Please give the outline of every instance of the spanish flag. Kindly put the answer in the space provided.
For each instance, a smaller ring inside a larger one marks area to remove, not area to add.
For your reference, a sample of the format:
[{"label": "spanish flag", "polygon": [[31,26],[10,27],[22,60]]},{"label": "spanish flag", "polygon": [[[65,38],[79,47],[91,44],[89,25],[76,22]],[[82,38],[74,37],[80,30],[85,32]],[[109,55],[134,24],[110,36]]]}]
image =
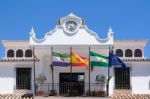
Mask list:
[{"label": "spanish flag", "polygon": [[88,66],[88,59],[82,56],[79,56],[78,54],[71,52],[71,65],[74,66],[78,66],[76,67],[80,66],[78,67],[83,66]]}]

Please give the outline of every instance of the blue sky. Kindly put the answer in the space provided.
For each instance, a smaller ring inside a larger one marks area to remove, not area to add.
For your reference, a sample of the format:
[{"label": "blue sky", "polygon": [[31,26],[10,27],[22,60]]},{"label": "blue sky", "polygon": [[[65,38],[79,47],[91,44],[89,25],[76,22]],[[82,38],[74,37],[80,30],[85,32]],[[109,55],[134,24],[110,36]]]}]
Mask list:
[{"label": "blue sky", "polygon": [[[62,17],[67,15],[72,12],[78,16],[82,17],[86,22],[89,28],[98,33],[100,38],[105,38],[107,35],[108,28],[111,26],[115,34],[114,35],[116,40],[130,40],[146,39],[150,40],[150,0],[0,0],[0,40],[29,40],[29,32],[32,26],[34,28],[38,38],[42,38],[46,34],[45,33],[54,28],[57,23],[57,20]],[[149,42],[147,46],[145,49],[145,55],[146,57],[150,57],[150,44]],[[0,57],[4,56],[4,49],[1,44],[0,47]]]}]

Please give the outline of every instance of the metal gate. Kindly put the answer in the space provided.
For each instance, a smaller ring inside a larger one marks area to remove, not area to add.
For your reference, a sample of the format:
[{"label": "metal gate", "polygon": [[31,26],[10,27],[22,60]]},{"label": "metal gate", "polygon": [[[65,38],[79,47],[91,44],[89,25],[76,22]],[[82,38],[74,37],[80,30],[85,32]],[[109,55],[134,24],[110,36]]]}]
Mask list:
[{"label": "metal gate", "polygon": [[84,91],[84,73],[71,73],[73,74],[69,73],[60,73],[60,85],[59,83],[60,93],[61,95],[65,95],[69,94],[67,95],[72,94],[73,95],[74,93],[75,96],[79,96],[83,95]]}]

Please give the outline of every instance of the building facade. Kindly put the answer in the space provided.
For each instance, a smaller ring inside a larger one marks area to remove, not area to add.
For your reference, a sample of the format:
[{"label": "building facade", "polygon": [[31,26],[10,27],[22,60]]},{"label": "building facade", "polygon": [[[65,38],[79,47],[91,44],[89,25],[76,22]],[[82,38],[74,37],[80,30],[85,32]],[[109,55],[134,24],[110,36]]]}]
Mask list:
[{"label": "building facade", "polygon": [[[139,94],[145,94],[150,93],[150,59],[144,57],[144,49],[148,41],[146,40],[113,40],[113,32],[111,28],[108,31],[108,38],[104,39],[99,38],[97,33],[94,32],[87,27],[83,19],[71,13],[67,16],[60,18],[54,30],[52,30],[46,33],[43,39],[37,39],[33,28],[31,29],[30,33],[30,39],[26,41],[4,40],[1,41],[5,49],[5,56],[0,61],[0,93],[13,93],[17,91],[22,90],[33,93],[38,91],[41,87],[45,94],[49,94],[52,89],[56,90],[57,94],[67,93],[70,87],[63,86],[64,83],[75,83],[80,85],[73,85],[73,89],[80,92],[82,95],[89,91],[89,83],[90,85],[90,91],[97,91],[101,90],[101,87],[97,81],[96,78],[103,75],[107,80],[108,74],[108,68],[103,66],[99,67],[96,66],[90,69],[90,76],[89,73],[89,67],[72,67],[72,72],[70,72],[70,66],[67,67],[53,66],[53,69],[50,67],[52,63],[52,51],[60,53],[67,53],[74,52],[89,59],[89,50],[98,53],[102,55],[108,56],[110,48],[113,48],[113,52],[121,59],[125,62],[127,66],[124,70],[119,66],[114,66],[110,68],[110,75],[111,77],[109,83],[109,95],[110,95],[117,91],[125,90],[132,93]],[[38,85],[36,79],[40,74],[45,75],[46,79],[42,86],[39,86]],[[105,84],[103,90],[106,91],[106,86]],[[70,76],[71,75],[72,79],[70,82]]]}]

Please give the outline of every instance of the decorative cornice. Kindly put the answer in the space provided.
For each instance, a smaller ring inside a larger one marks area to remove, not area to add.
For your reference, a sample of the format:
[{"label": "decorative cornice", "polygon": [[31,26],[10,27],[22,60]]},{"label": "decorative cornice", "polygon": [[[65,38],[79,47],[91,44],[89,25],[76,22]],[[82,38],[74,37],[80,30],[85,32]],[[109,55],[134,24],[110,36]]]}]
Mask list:
[{"label": "decorative cornice", "polygon": [[37,39],[36,36],[35,32],[31,32],[29,33],[31,38],[36,42],[39,43],[41,43],[46,40],[49,35],[51,35],[57,31],[58,27],[57,25],[53,30],[51,30],[45,34],[44,38],[40,39]]},{"label": "decorative cornice", "polygon": [[[34,42],[32,43],[35,44],[42,43],[47,40],[48,37],[53,35],[56,31],[60,29],[63,30],[64,34],[68,36],[73,36],[77,33],[79,33],[80,29],[84,29],[86,32],[92,36],[94,36],[98,43],[99,41],[99,44],[106,43],[107,43],[108,46],[109,44],[112,45],[113,43],[113,33],[111,27],[108,31],[107,38],[103,39],[99,38],[98,34],[88,28],[87,25],[82,24],[82,21],[83,19],[77,16],[72,13],[67,16],[60,18],[60,24],[56,25],[56,27],[52,30],[46,33],[44,37],[45,38],[39,39],[36,38],[36,33],[35,33],[33,28],[31,29],[30,34],[30,40]],[[67,20],[71,20],[69,19],[79,22],[79,27],[78,32],[77,32],[73,35],[69,35],[69,33],[65,33],[64,28],[64,24]]]},{"label": "decorative cornice", "polygon": [[91,30],[86,26],[88,25],[84,25],[85,29],[87,32],[88,33],[96,38],[96,40],[102,43],[108,42],[112,37],[113,39],[113,32],[111,31],[112,32],[109,31],[107,35],[107,38],[103,39],[99,38],[98,34],[95,32]]},{"label": "decorative cornice", "polygon": [[135,61],[137,62],[146,61],[144,62],[149,61],[150,63],[150,58],[142,58],[138,59],[134,58],[135,59],[121,59],[124,61],[133,61],[134,62]]},{"label": "decorative cornice", "polygon": [[9,46],[19,46],[17,47],[21,46],[24,46],[28,47],[29,45],[29,41],[27,40],[2,40],[1,42],[5,48]]},{"label": "decorative cornice", "polygon": [[[82,27],[81,25],[79,29],[85,29],[88,34],[90,34],[90,35],[95,37],[98,42],[103,43],[108,42],[112,37],[113,39],[113,32],[111,31],[112,32],[109,31],[107,35],[108,35],[107,38],[103,39],[99,38],[99,37],[96,32],[93,31],[88,28],[87,25],[83,25]],[[38,39],[36,38],[36,34],[34,32],[30,32],[30,35],[33,40],[38,43],[40,43],[44,42],[47,38],[49,36],[54,34],[57,30],[58,29],[63,29],[62,26],[56,26],[54,29],[46,33],[43,39]],[[70,36],[69,34],[68,36]]]},{"label": "decorative cornice", "polygon": [[148,42],[148,39],[143,39],[141,40],[113,40],[116,42]]},{"label": "decorative cornice", "polygon": [[36,61],[37,62],[41,60],[36,58],[35,59],[31,58],[2,58],[4,59],[0,59],[0,62],[31,62]]},{"label": "decorative cornice", "polygon": [[114,45],[117,46],[124,46],[137,47],[138,44],[138,48],[140,46],[143,48],[147,45],[148,41],[147,39],[142,39],[144,40],[114,40]]}]

